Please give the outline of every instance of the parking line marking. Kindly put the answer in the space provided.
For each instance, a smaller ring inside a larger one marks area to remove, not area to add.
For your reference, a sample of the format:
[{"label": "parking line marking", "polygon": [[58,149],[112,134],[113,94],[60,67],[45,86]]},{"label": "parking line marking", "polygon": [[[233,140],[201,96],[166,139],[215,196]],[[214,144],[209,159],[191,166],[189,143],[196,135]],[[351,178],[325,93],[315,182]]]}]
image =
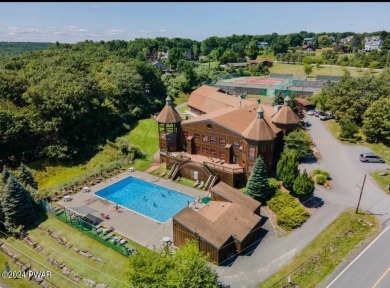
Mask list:
[{"label": "parking line marking", "polygon": [[359,258],[379,239],[390,227],[390,226],[383,231],[367,246],[352,262],[336,277],[326,288],[329,288],[344,272]]},{"label": "parking line marking", "polygon": [[386,271],[378,280],[374,285],[374,286],[371,287],[374,288],[382,281],[382,280],[385,276],[390,270],[390,266]]}]

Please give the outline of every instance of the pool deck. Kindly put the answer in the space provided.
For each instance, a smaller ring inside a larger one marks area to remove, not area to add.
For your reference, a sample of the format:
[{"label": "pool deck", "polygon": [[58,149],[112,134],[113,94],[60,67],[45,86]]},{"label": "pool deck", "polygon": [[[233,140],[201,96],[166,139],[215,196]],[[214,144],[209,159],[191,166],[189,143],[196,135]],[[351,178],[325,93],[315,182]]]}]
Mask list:
[{"label": "pool deck", "polygon": [[[120,212],[116,212],[115,205],[116,204],[101,198],[94,195],[94,193],[130,176],[153,183],[196,197],[204,197],[208,195],[208,191],[199,190],[182,185],[170,180],[165,179],[142,172],[136,171],[134,172],[126,171],[114,177],[110,180],[109,179],[94,186],[90,187],[91,192],[84,192],[82,191],[72,195],[72,200],[67,202],[63,200],[56,202],[66,208],[83,206],[90,208],[96,211],[91,214],[103,220],[101,224],[106,227],[114,226],[116,232],[123,236],[151,249],[154,247],[158,248],[162,247],[161,238],[166,237],[173,238],[173,233],[172,218],[166,222],[160,223],[145,216],[139,214],[121,206]],[[111,217],[107,220],[100,216],[101,212],[107,214]]]}]

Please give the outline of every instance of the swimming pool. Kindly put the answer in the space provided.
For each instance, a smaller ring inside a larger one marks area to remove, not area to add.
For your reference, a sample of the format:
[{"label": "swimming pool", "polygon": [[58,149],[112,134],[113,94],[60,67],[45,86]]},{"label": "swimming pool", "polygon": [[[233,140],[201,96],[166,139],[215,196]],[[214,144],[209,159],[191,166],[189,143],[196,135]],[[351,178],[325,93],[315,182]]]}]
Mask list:
[{"label": "swimming pool", "polygon": [[187,206],[188,202],[192,202],[196,199],[191,196],[148,182],[130,176],[110,186],[96,192],[95,195],[102,197],[121,206],[129,209],[160,222],[166,222],[174,215]]}]

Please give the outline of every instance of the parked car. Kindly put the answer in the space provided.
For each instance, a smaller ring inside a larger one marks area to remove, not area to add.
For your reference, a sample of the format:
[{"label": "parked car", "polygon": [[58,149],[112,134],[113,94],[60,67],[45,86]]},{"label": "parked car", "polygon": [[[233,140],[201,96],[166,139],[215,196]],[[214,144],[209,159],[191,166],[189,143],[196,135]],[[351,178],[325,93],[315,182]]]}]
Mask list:
[{"label": "parked car", "polygon": [[360,161],[363,162],[381,163],[385,163],[385,162],[382,158],[377,155],[373,153],[364,153],[360,154]]},{"label": "parked car", "polygon": [[320,120],[324,120],[322,121],[328,120],[333,118],[333,117],[332,113],[328,112],[323,115],[321,115],[319,116]]},{"label": "parked car", "polygon": [[321,111],[316,111],[314,114],[315,117],[318,117],[322,115],[325,115],[325,113]]},{"label": "parked car", "polygon": [[312,116],[315,114],[316,110],[309,110],[307,113],[307,115]]}]

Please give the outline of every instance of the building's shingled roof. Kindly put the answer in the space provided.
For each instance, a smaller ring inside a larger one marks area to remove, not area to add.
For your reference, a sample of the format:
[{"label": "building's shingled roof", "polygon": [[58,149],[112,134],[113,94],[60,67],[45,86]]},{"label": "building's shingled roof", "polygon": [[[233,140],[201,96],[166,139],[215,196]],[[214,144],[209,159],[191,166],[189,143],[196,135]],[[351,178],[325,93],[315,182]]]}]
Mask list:
[{"label": "building's shingled roof", "polygon": [[168,95],[167,99],[167,104],[166,105],[156,118],[156,121],[160,123],[177,123],[182,121],[183,120],[179,113],[170,105],[168,103],[171,103],[171,100]]},{"label": "building's shingled roof", "polygon": [[[248,136],[250,139],[260,141],[273,139],[281,130],[272,123],[271,118],[275,112],[272,106],[265,105],[261,105],[264,110],[264,121],[256,121],[257,116],[256,111],[260,105],[250,101],[244,102],[246,106],[240,108],[236,107],[226,107],[207,114],[202,115],[188,120],[182,121],[182,127],[188,124],[206,121],[211,121],[227,129],[244,137]],[[256,130],[247,129],[249,126]],[[224,97],[230,97],[229,95]]]},{"label": "building's shingled roof", "polygon": [[216,201],[211,201],[206,205],[197,211],[195,211],[188,206],[172,217],[177,221],[193,232],[197,234],[218,249],[222,247],[230,237],[234,237],[236,240],[241,242],[253,229],[260,221],[261,217],[253,213],[245,207],[235,203]]},{"label": "building's shingled roof", "polygon": [[240,100],[242,106],[251,102],[244,99],[240,99],[237,97],[230,95],[230,96],[223,93],[219,92],[219,88],[212,87],[210,86],[204,85],[192,92],[190,97],[188,101],[188,105],[201,111],[205,113],[209,113],[216,110],[227,107],[240,107]]},{"label": "building's shingled roof", "polygon": [[288,97],[286,97],[285,100],[285,105],[276,113],[272,116],[272,122],[278,124],[297,124],[301,121],[300,120],[293,110],[292,110],[290,106],[286,104],[286,101],[290,101]]},{"label": "building's shingled roof", "polygon": [[304,106],[308,106],[313,105],[309,100],[302,98],[295,98],[295,100],[299,103]]},{"label": "building's shingled roof", "polygon": [[253,212],[257,209],[258,209],[261,204],[260,202],[245,194],[225,183],[221,181],[210,189],[211,191],[212,192],[217,194],[226,199],[226,201],[230,201],[230,202],[238,204],[245,207],[251,211]]}]

